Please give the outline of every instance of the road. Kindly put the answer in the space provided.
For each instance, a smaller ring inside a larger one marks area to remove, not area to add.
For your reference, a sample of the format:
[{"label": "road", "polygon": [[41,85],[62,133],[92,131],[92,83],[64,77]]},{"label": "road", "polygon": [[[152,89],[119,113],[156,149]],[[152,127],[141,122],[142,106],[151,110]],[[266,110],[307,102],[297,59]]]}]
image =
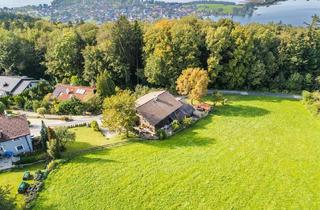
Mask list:
[{"label": "road", "polygon": [[101,115],[95,116],[66,116],[71,119],[73,121],[69,121],[61,120],[62,116],[56,115],[45,115],[45,118],[40,117],[38,114],[33,112],[19,111],[20,112],[15,112],[17,113],[25,115],[30,123],[30,127],[31,135],[35,136],[39,136],[40,134],[41,127],[42,121],[49,127],[67,127],[77,125],[79,124],[90,123],[93,121],[97,121],[104,135],[108,138],[114,136],[114,133],[110,132],[105,128],[102,128]]},{"label": "road", "polygon": [[[63,120],[60,120],[62,116],[56,115],[45,115],[45,118],[40,118],[38,114],[33,112],[19,111],[17,113],[26,115],[31,124],[30,131],[31,129],[31,134],[35,136],[39,136],[41,128],[41,122],[43,121],[49,127],[71,126],[79,124],[89,123],[93,121],[97,121],[100,127],[102,124],[101,119],[101,115],[97,116],[66,116],[74,120],[68,122]],[[266,96],[283,98],[288,99],[294,99],[298,100],[302,99],[301,95],[283,94],[276,93],[260,92],[250,91],[228,90],[217,90],[217,91],[227,95],[230,94],[235,95],[258,96]],[[114,133],[110,132],[106,128],[100,128],[107,139],[115,135]],[[215,90],[208,90],[208,94],[212,94]]]}]

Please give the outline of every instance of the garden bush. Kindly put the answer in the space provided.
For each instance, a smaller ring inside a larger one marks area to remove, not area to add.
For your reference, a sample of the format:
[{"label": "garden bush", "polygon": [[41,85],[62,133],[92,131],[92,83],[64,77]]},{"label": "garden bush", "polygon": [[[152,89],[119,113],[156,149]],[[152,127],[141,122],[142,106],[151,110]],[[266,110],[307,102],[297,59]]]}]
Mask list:
[{"label": "garden bush", "polygon": [[31,111],[29,110],[33,110],[33,105],[32,101],[26,101],[24,105],[24,110]]},{"label": "garden bush", "polygon": [[37,152],[29,154],[25,154],[20,156],[20,161],[17,162],[17,164],[28,164],[37,162],[41,160],[46,160],[47,158],[47,153],[40,151],[38,152]]},{"label": "garden bush", "polygon": [[71,98],[70,100],[62,102],[58,105],[58,113],[60,114],[64,114],[81,115],[85,110],[85,106],[80,100],[75,98]]},{"label": "garden bush", "polygon": [[310,111],[311,113],[315,115],[319,115],[320,113],[320,92],[318,91],[312,93],[307,91],[304,91],[302,95],[303,99],[302,98],[303,102]]},{"label": "garden bush", "polygon": [[160,139],[158,140],[163,140],[167,138],[167,136],[166,132],[162,129],[161,129],[157,131],[157,137]]},{"label": "garden bush", "polygon": [[46,115],[47,110],[43,107],[39,107],[41,108],[38,108],[36,112],[37,112],[37,114],[44,116],[45,113]]},{"label": "garden bush", "polygon": [[212,96],[213,98],[213,103],[214,103],[213,105],[215,106],[220,103],[221,105],[225,105],[226,101],[227,102],[222,93],[216,92],[217,91],[213,92]]},{"label": "garden bush", "polygon": [[0,101],[0,115],[4,113],[6,108],[6,105]]},{"label": "garden bush", "polygon": [[41,106],[41,102],[36,100],[32,101],[32,108],[34,112],[37,112],[37,108],[38,110]]},{"label": "garden bush", "polygon": [[178,120],[174,120],[171,125],[172,125],[173,132],[174,131],[176,131],[180,129],[181,127],[181,126]]},{"label": "garden bush", "polygon": [[73,120],[69,117],[67,116],[62,116],[58,118],[60,119],[58,120],[60,120],[64,121],[69,122]]},{"label": "garden bush", "polygon": [[60,164],[62,164],[66,162],[66,160],[62,159],[56,159],[58,160],[53,160],[48,163],[46,168],[48,172],[50,172],[57,168]]},{"label": "garden bush", "polygon": [[186,127],[186,128],[191,126],[193,121],[191,117],[185,117],[182,122],[183,126]]},{"label": "garden bush", "polygon": [[100,131],[100,129],[97,121],[93,121],[90,123],[90,127],[95,131]]}]

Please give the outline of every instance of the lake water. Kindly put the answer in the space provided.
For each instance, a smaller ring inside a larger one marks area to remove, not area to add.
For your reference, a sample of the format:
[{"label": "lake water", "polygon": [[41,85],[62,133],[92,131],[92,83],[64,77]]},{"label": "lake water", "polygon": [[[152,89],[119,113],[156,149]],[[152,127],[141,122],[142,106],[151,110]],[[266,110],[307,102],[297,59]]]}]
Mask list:
[{"label": "lake water", "polygon": [[[244,24],[254,22],[266,23],[273,22],[281,22],[287,24],[298,25],[302,25],[306,22],[310,22],[312,16],[316,14],[320,16],[320,0],[288,0],[269,6],[265,6],[257,8],[251,16],[241,17],[231,17],[236,21],[238,21]],[[0,7],[16,7],[28,5],[49,4],[53,0],[0,0]],[[189,2],[193,0],[164,0],[170,2]],[[227,1],[239,3],[246,1],[244,0],[224,0]],[[222,17],[212,17],[212,19],[216,20]]]},{"label": "lake water", "polygon": [[316,14],[320,16],[320,0],[286,0],[288,1],[279,2],[276,4],[269,6],[265,6],[257,8],[254,12],[252,16],[242,17],[233,17],[233,19],[242,23],[249,23],[254,22],[265,23],[274,22],[276,23],[281,22],[286,24],[299,25],[303,25],[307,22],[308,24],[311,20],[311,17]]}]

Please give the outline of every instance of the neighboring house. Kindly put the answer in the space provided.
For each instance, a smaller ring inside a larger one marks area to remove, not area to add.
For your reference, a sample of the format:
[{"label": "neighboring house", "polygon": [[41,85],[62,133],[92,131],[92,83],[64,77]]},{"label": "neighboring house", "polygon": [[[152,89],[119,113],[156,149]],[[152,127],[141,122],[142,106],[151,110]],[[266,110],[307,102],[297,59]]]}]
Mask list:
[{"label": "neighboring house", "polygon": [[18,95],[22,93],[25,90],[29,88],[31,88],[35,86],[39,83],[39,81],[25,76],[20,77],[18,76],[0,76],[0,97],[1,97],[9,95]]},{"label": "neighboring house", "polygon": [[186,103],[181,100],[175,98],[173,95],[166,91],[156,91],[158,92],[153,92],[139,98],[136,102],[136,108],[137,114],[139,118],[139,128],[143,130],[147,130],[151,135],[155,135],[158,129],[166,128],[175,120],[181,121],[186,117],[191,117],[195,109],[190,105]]},{"label": "neighboring house", "polygon": [[25,116],[24,115],[18,116],[10,116],[0,115],[0,154],[3,154],[5,152],[11,152],[15,155],[17,155],[23,153],[28,153],[33,151],[32,140],[30,133],[29,125],[27,120]]},{"label": "neighboring house", "polygon": [[60,101],[65,101],[70,99],[74,97],[80,100],[81,101],[85,101],[87,100],[95,94],[95,87],[77,86],[61,84],[59,84],[55,86],[55,89],[52,94],[52,97],[55,98]]}]

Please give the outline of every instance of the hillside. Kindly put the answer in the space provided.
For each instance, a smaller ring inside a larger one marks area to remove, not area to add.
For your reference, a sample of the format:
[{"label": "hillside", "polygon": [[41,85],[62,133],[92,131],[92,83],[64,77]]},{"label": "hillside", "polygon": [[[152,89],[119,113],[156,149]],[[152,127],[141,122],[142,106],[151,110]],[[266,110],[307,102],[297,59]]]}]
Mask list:
[{"label": "hillside", "polygon": [[179,18],[190,15],[206,18],[212,15],[244,15],[249,13],[253,10],[253,5],[236,5],[235,3],[224,1],[197,1],[189,3],[169,3],[151,0],[147,1],[135,0],[123,0],[119,1],[115,0],[54,0],[52,5],[46,5],[22,7],[10,10],[10,12],[28,14],[37,17],[48,18],[54,21],[68,22],[71,21],[76,22],[81,20],[92,21],[100,23],[107,21],[116,20],[120,15],[124,15],[133,20],[139,19],[140,20],[156,20],[164,18]]}]

